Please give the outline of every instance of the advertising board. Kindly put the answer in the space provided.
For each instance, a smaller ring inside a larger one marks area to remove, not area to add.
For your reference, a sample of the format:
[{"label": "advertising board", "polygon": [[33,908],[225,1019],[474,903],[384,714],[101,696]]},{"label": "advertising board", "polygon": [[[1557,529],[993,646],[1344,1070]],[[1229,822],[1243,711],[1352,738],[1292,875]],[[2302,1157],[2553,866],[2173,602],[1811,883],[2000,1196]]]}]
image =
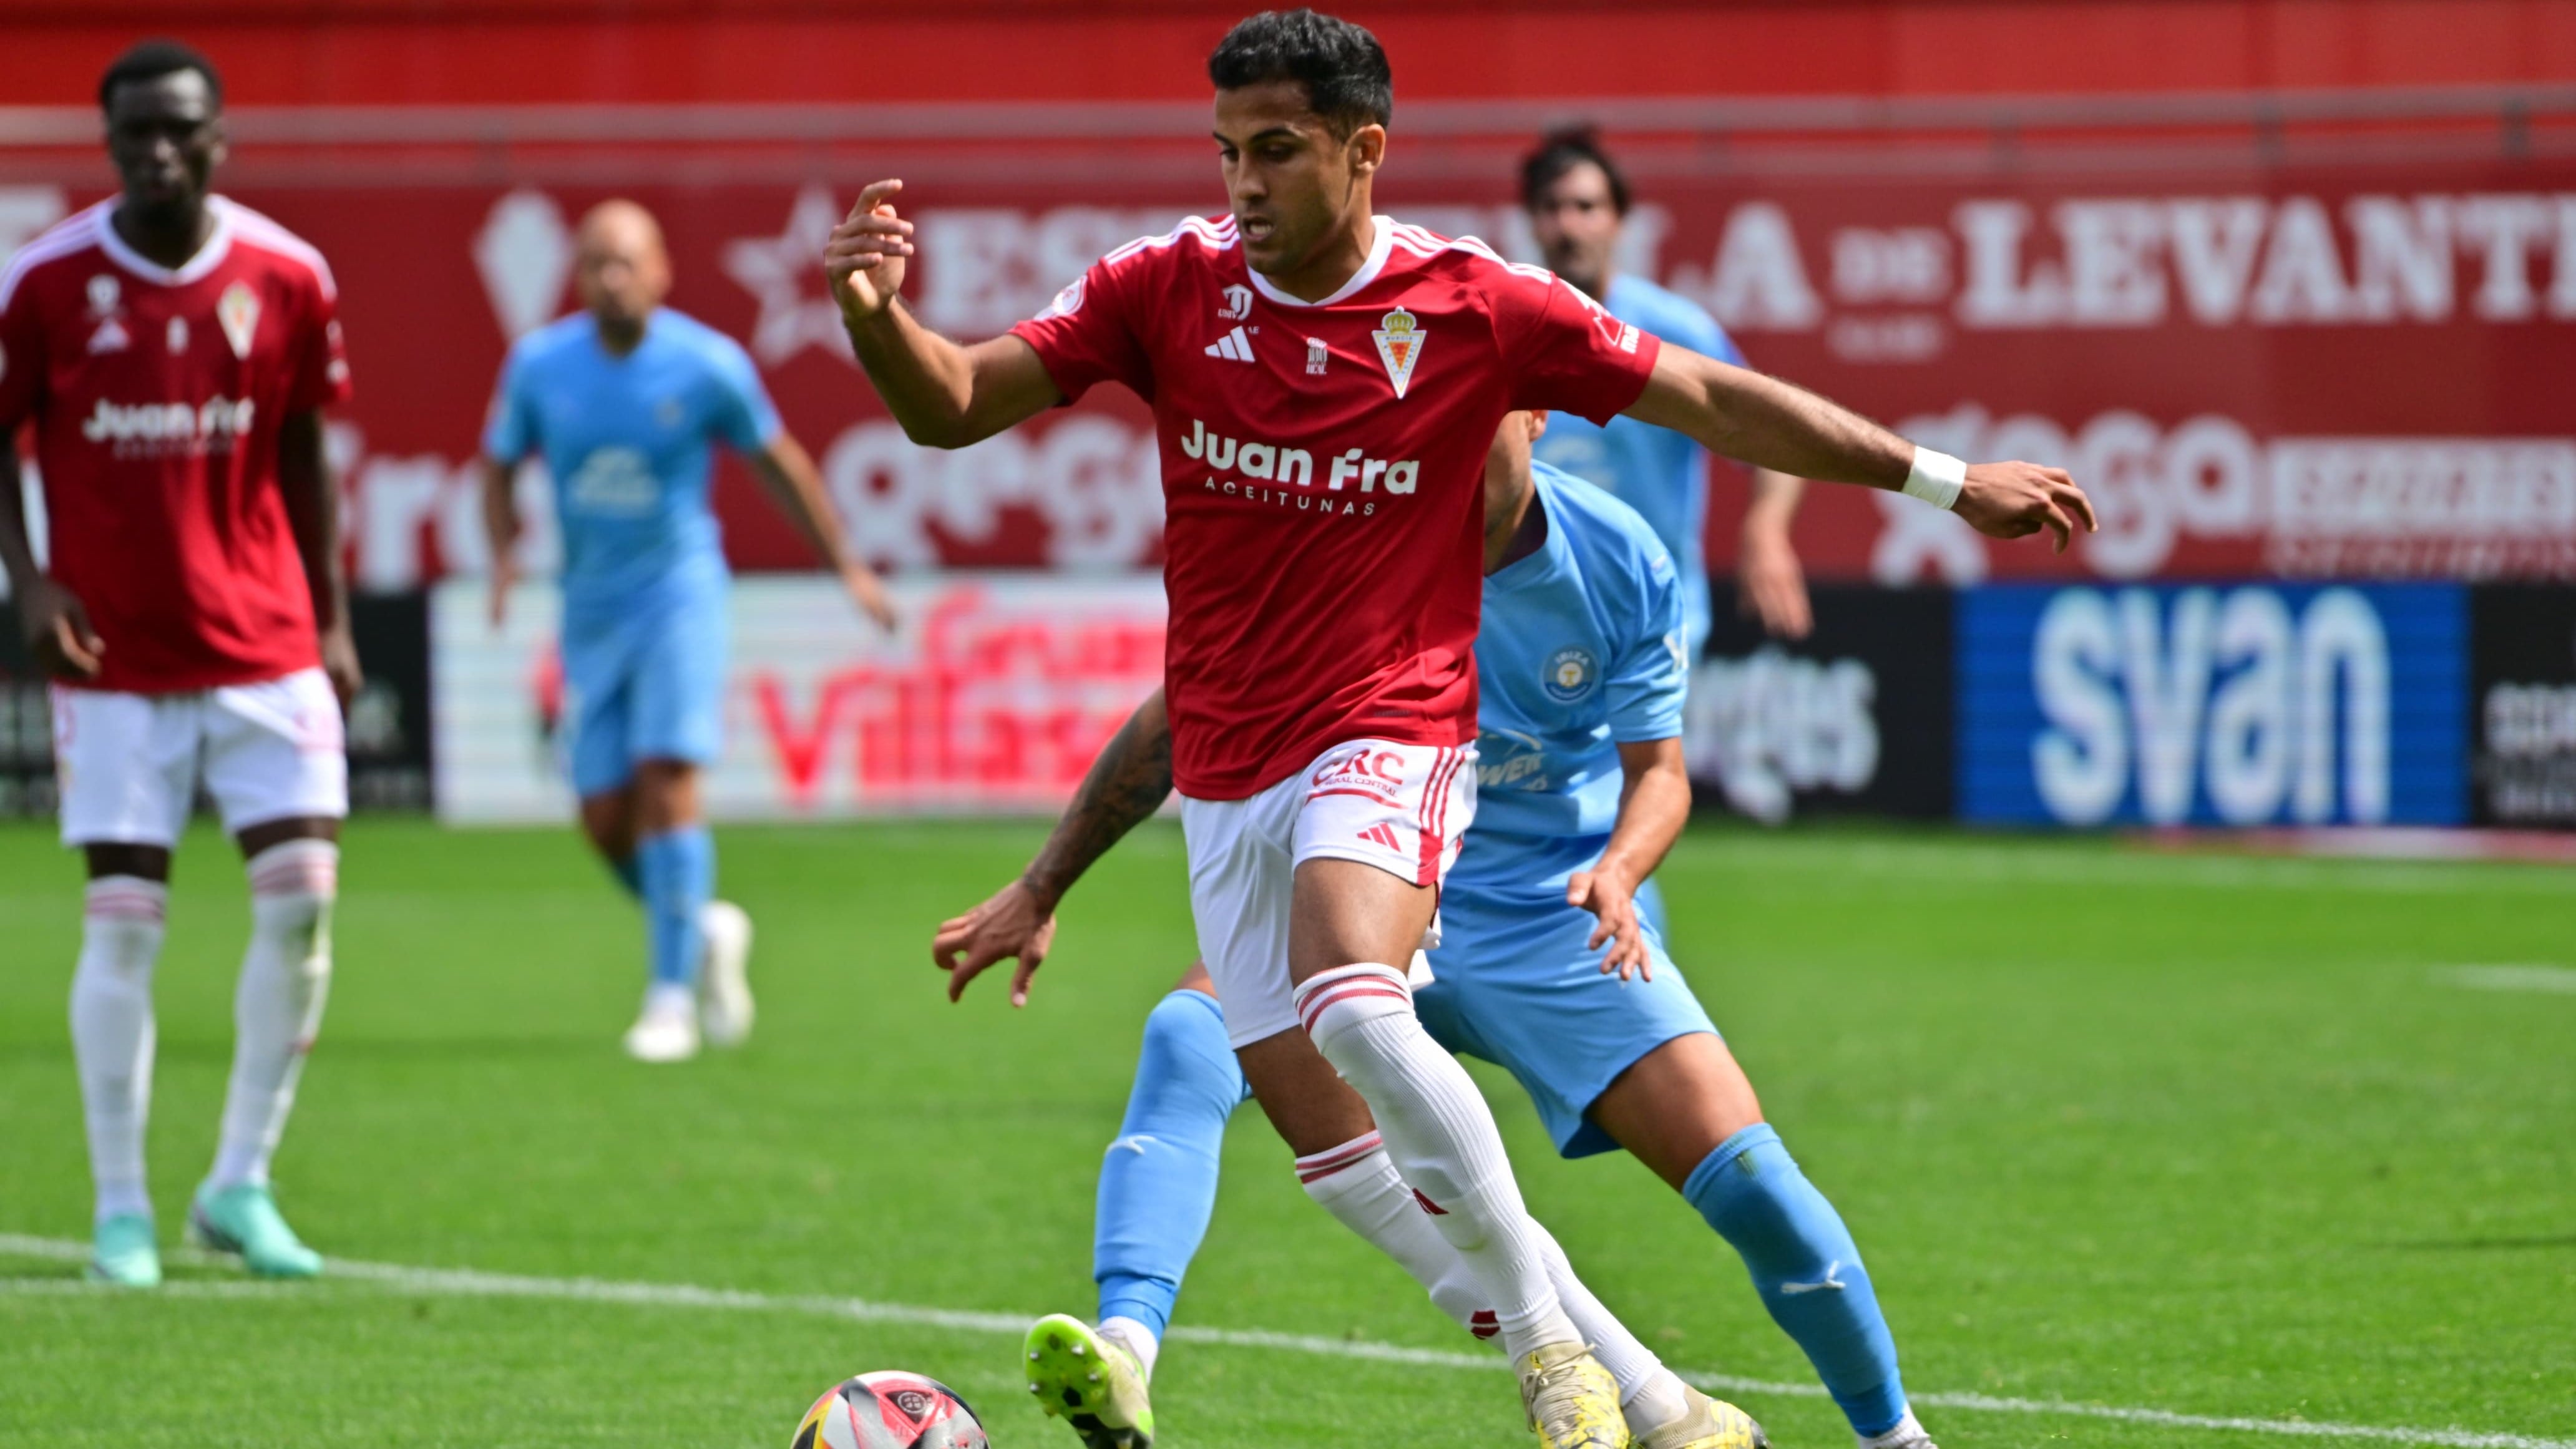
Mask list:
[{"label": "advertising board", "polygon": [[[1686,717],[1686,752],[1701,799],[1769,823],[1817,811],[1942,818],[1952,811],[1951,592],[1931,587],[1892,589],[1826,584],[1811,589],[1815,628],[1807,638],[1793,643],[1768,638],[1756,622],[1722,609],[1692,678]],[[1731,597],[1730,583],[1713,581],[1715,598]]]},{"label": "advertising board", "polygon": [[2576,828],[2576,588],[2498,585],[2472,591],[2473,814],[2479,824],[2503,827]]},{"label": "advertising board", "polygon": [[2246,583],[2100,587],[1993,586],[1959,596],[1957,639],[1958,813],[1969,822],[2072,825],[2442,825],[2462,823],[2467,809],[2468,590],[2449,584],[2314,585]]},{"label": "advertising board", "polygon": [[[890,586],[903,621],[891,637],[861,617],[832,579],[778,575],[737,580],[731,595],[724,754],[704,779],[706,807],[718,819],[791,819],[879,813],[1051,812],[1061,806],[1105,740],[1161,679],[1165,611],[1159,578],[1133,575],[1072,579],[1027,573],[905,577]],[[512,593],[502,625],[491,624],[487,589],[455,580],[433,592],[430,625],[438,815],[454,824],[570,819],[574,802],[560,765],[568,710],[556,648],[558,605],[554,589],[524,584]]]}]

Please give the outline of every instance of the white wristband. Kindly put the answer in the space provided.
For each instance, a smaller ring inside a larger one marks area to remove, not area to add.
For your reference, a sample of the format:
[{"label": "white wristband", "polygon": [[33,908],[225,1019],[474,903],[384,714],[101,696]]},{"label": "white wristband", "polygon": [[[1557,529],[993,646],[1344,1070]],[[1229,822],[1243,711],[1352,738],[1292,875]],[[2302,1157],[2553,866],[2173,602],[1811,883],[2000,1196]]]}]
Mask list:
[{"label": "white wristband", "polygon": [[1945,510],[1953,509],[1962,491],[1968,465],[1963,460],[1917,445],[1910,471],[1901,492]]}]

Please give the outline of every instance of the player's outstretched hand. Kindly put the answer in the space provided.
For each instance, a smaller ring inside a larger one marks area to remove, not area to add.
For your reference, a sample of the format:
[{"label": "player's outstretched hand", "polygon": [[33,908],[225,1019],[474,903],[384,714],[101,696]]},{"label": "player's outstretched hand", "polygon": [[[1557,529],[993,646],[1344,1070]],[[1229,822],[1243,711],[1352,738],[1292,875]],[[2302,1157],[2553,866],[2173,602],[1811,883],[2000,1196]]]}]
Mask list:
[{"label": "player's outstretched hand", "polygon": [[882,629],[891,634],[899,627],[900,617],[876,572],[856,562],[843,566],[841,576],[845,589],[855,605]]},{"label": "player's outstretched hand", "polygon": [[2099,529],[2091,503],[2065,470],[2014,461],[1969,466],[1953,510],[1983,534],[2008,539],[2024,537],[2045,529],[2053,536],[2053,552],[2064,552],[2078,526],[2087,533]]},{"label": "player's outstretched hand", "polygon": [[516,563],[505,551],[494,556],[488,571],[488,616],[491,627],[497,631],[502,627],[506,619],[510,595],[515,585],[517,574]]},{"label": "player's outstretched hand", "polygon": [[949,975],[948,995],[952,1003],[960,1000],[968,984],[989,967],[1007,958],[1019,961],[1011,985],[1011,1005],[1025,1006],[1034,975],[1050,949],[1057,924],[1052,912],[1044,911],[1024,881],[1016,880],[964,915],[942,922],[933,941],[933,963]]},{"label": "player's outstretched hand", "polygon": [[345,616],[321,634],[320,649],[322,666],[340,703],[345,711],[363,687],[364,677],[351,626]]},{"label": "player's outstretched hand", "polygon": [[1600,919],[1587,945],[1594,950],[1610,945],[1599,967],[1602,974],[1617,973],[1623,981],[1634,977],[1651,981],[1651,958],[1634,905],[1633,888],[1620,874],[1612,871],[1581,871],[1571,876],[1567,896],[1569,905],[1593,911]]},{"label": "player's outstretched hand", "polygon": [[98,677],[106,644],[96,633],[82,603],[71,591],[48,577],[38,576],[20,599],[20,615],[25,643],[36,664],[53,678],[86,681]]},{"label": "player's outstretched hand", "polygon": [[882,180],[865,186],[845,220],[833,229],[825,249],[824,264],[831,291],[846,320],[855,323],[877,315],[893,301],[904,280],[907,259],[913,252],[913,223],[899,219],[890,199],[902,190],[900,180]]},{"label": "player's outstretched hand", "polygon": [[1812,630],[1812,609],[1801,565],[1784,531],[1774,533],[1747,528],[1742,537],[1738,566],[1739,612],[1758,619],[1767,634],[1793,640],[1804,639]]}]

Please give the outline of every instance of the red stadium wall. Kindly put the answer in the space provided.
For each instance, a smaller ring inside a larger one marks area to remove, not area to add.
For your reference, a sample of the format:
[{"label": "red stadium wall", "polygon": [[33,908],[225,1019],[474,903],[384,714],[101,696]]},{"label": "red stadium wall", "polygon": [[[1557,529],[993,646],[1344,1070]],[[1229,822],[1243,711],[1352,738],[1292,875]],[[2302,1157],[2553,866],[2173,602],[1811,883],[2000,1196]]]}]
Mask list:
[{"label": "red stadium wall", "polygon": [[[1820,489],[1800,520],[1800,544],[1818,577],[1965,580],[1989,574],[2576,577],[2576,434],[2558,384],[2576,365],[2576,4],[2513,0],[2234,0],[1518,6],[1423,1],[1352,8],[1387,40],[1399,74],[1398,151],[1380,194],[1396,215],[1511,244],[1510,166],[1541,123],[1598,117],[1639,182],[1636,267],[1702,297],[1757,362],[1965,452],[2012,452],[2080,466],[2107,510],[2106,533],[2061,561],[2030,547],[1993,548],[1850,490]],[[17,1],[0,69],[0,252],[105,187],[90,92],[103,61],[139,33],[183,32],[227,70],[238,140],[226,187],[315,240],[340,270],[360,394],[339,429],[360,578],[393,589],[478,560],[467,465],[492,374],[511,335],[565,306],[563,224],[601,195],[636,193],[670,226],[684,307],[750,344],[791,425],[823,459],[867,552],[892,565],[1133,567],[1158,558],[1159,506],[1133,400],[1106,399],[963,455],[904,446],[850,365],[810,263],[822,228],[865,179],[896,172],[935,240],[912,285],[926,316],[960,333],[997,331],[1117,241],[1219,203],[1200,131],[1203,54],[1237,6],[953,0],[937,20],[854,20],[845,4],[246,0],[196,6]],[[785,525],[730,471],[719,496],[735,558],[750,568],[805,564]],[[1712,561],[1729,563],[1732,475],[1712,513]]]},{"label": "red stadium wall", "polygon": [[[226,66],[237,103],[262,105],[523,103],[576,101],[680,103],[946,99],[1196,99],[1206,49],[1248,5],[1111,0],[952,0],[934,7],[877,7],[799,0],[243,0],[185,5],[156,0],[14,0],[0,57],[0,94],[16,105],[84,102],[105,57],[141,33],[185,33]],[[1401,0],[1331,7],[1376,29],[1394,56],[1402,98],[1639,95],[1943,95],[2394,86],[2576,77],[2576,7],[2559,0],[1718,0],[1687,3],[1536,4]]]}]

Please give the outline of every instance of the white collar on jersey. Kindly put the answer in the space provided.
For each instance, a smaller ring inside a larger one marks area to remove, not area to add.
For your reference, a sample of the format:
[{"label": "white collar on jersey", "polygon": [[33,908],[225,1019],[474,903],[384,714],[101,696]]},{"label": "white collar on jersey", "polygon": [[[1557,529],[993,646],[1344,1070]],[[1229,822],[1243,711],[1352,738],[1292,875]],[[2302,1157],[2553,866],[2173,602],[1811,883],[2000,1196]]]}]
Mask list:
[{"label": "white collar on jersey", "polygon": [[1374,241],[1369,255],[1363,264],[1345,284],[1326,298],[1311,302],[1293,296],[1277,288],[1263,275],[1247,266],[1247,272],[1254,288],[1270,301],[1284,306],[1301,308],[1327,306],[1343,301],[1374,281],[1383,270],[1392,250],[1396,223],[1389,216],[1373,215]]},{"label": "white collar on jersey", "polygon": [[164,286],[187,285],[211,273],[227,257],[234,232],[233,206],[224,196],[209,196],[207,204],[214,221],[212,232],[194,255],[176,269],[163,267],[133,250],[117,232],[113,224],[112,204],[99,215],[97,224],[101,249],[120,267],[142,279]]}]

